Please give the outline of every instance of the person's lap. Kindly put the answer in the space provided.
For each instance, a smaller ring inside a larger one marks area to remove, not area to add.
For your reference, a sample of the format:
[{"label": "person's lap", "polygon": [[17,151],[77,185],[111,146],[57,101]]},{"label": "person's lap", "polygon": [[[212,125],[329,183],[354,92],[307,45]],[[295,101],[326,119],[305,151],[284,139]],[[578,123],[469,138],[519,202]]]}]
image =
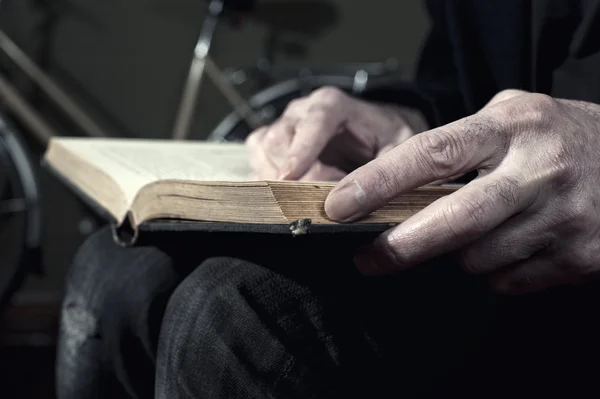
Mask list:
[{"label": "person's lap", "polygon": [[[569,348],[549,338],[570,340],[569,331],[557,322],[568,320],[576,328],[588,328],[585,310],[573,313],[559,296],[518,301],[504,305],[502,314],[472,278],[463,275],[448,265],[433,265],[392,278],[366,279],[356,275],[345,257],[337,264],[319,261],[328,257],[276,256],[247,260],[221,257],[183,261],[171,249],[161,250],[155,247],[121,248],[114,244],[108,230],[96,234],[82,246],[73,263],[63,308],[58,367],[59,397],[152,397],[156,374],[156,397],[321,397],[370,396],[438,397],[458,393],[478,395],[480,387],[503,380],[506,392],[513,391],[505,376],[530,382],[543,377],[545,370],[528,370],[541,364],[555,374],[560,367],[548,367],[548,361],[576,360],[577,351],[584,348],[582,342],[569,342]],[[577,304],[584,294],[564,294]],[[175,251],[192,251],[175,245]]]},{"label": "person's lap", "polygon": [[108,397],[129,397],[134,391],[146,397],[153,394],[153,386],[147,382],[153,379],[154,373],[153,362],[161,321],[153,315],[160,307],[165,308],[169,293],[178,285],[177,276],[173,272],[171,258],[155,247],[128,249],[115,246],[110,232],[107,228],[91,236],[78,250],[67,278],[62,308],[57,367],[57,385],[59,397],[64,398]]}]

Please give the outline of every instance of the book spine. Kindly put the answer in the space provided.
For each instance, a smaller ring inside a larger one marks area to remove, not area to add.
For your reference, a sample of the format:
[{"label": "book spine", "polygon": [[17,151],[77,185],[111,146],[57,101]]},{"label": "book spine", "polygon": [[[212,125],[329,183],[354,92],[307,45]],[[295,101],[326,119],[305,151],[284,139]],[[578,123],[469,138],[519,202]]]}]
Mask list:
[{"label": "book spine", "polygon": [[113,239],[118,246],[125,247],[129,247],[133,246],[137,243],[139,236],[139,229],[136,223],[133,215],[131,211],[129,211],[126,216],[121,223],[112,223],[112,233]]}]

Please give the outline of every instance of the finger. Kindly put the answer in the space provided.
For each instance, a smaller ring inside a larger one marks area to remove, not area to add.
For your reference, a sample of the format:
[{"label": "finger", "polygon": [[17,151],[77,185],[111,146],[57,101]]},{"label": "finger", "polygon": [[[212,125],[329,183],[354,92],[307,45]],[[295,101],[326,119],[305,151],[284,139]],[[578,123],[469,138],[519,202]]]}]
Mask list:
[{"label": "finger", "polygon": [[262,146],[262,141],[269,127],[261,127],[249,135],[245,142],[248,153],[249,161],[251,167],[257,179],[262,179],[273,180],[277,178],[278,170],[277,165],[273,164],[270,159],[266,155]]},{"label": "finger", "polygon": [[294,136],[288,153],[289,157],[280,177],[284,179],[296,179],[304,175],[315,162],[327,144],[335,134],[337,134],[347,115],[351,102],[351,98],[336,89],[326,88],[315,91],[311,97],[311,103],[304,116],[297,124]]},{"label": "finger", "polygon": [[454,251],[489,233],[507,219],[528,207],[534,200],[537,194],[524,185],[519,184],[520,180],[499,172],[493,172],[436,201],[395,228],[383,234],[376,239],[372,251],[377,252],[371,259],[363,255],[354,261],[361,272],[370,275],[390,274],[409,268],[446,253]]},{"label": "finger", "polygon": [[337,168],[323,163],[318,160],[309,170],[306,174],[298,180],[305,181],[336,182],[340,180],[348,174]]},{"label": "finger", "polygon": [[263,126],[250,133],[245,140],[244,144],[246,148],[251,166],[254,170],[258,166],[256,162],[256,156],[258,152],[262,152],[261,144],[262,140],[268,129],[268,126]]},{"label": "finger", "polygon": [[497,165],[504,158],[507,148],[507,135],[497,118],[486,114],[469,117],[437,129],[414,136],[385,154],[353,172],[341,181],[330,193],[325,204],[326,213],[332,219],[338,221],[350,221],[358,219],[381,207],[400,194],[432,182],[445,179],[483,167],[487,168]]},{"label": "finger", "polygon": [[260,144],[264,135],[269,128],[266,126],[262,126],[249,134],[245,140],[244,144],[249,152],[251,153],[256,150],[256,149]]},{"label": "finger", "polygon": [[566,269],[560,265],[552,258],[548,256],[541,255],[518,263],[507,269],[503,269],[497,272],[490,277],[489,281],[491,289],[498,293],[510,295],[518,295],[538,292],[558,285],[567,284],[573,282],[566,271]]},{"label": "finger", "polygon": [[255,173],[256,178],[262,180],[277,180],[279,172],[278,171],[278,167],[271,162],[271,161],[262,150],[254,155],[251,161],[252,167]]},{"label": "finger", "polygon": [[303,98],[294,99],[289,102],[281,116],[282,117],[299,120],[304,117],[310,105],[309,97],[301,97]]},{"label": "finger", "polygon": [[266,156],[277,169],[277,174],[279,174],[280,169],[286,161],[289,148],[294,133],[297,120],[286,116],[284,116],[272,124],[267,130],[263,136],[261,143],[261,146]]},{"label": "finger", "polygon": [[547,221],[542,217],[533,215],[530,211],[526,211],[506,221],[492,231],[461,250],[459,255],[461,267],[469,273],[480,274],[493,272],[517,263],[522,262],[534,256],[539,252],[551,246],[555,239],[553,232],[548,227]]}]

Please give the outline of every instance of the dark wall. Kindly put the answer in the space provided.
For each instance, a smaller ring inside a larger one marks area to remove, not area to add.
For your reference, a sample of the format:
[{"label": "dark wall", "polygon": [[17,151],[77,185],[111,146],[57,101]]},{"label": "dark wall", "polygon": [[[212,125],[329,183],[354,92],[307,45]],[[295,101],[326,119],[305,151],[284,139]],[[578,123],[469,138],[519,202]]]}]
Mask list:
[{"label": "dark wall", "polygon": [[[203,17],[205,2],[200,0],[3,0],[0,9],[0,26],[23,48],[46,68],[48,72],[103,125],[119,134],[146,137],[166,137],[170,134],[188,66]],[[427,19],[421,1],[359,0],[336,0],[331,2],[336,12],[336,23],[320,35],[308,38],[290,34],[306,45],[307,55],[299,61],[308,64],[326,64],[381,61],[391,56],[398,58],[404,77],[410,78],[427,26]],[[54,280],[60,281],[64,268],[81,238],[77,230],[77,224],[86,211],[69,193],[44,173],[42,179],[45,196],[46,266]],[[265,24],[251,19],[239,30],[222,24],[217,31],[212,51],[216,63],[222,67],[253,64],[261,52],[267,29]],[[210,83],[204,83],[198,104],[192,137],[202,139],[229,110],[227,103]],[[54,108],[41,98],[35,105],[50,118],[54,118]],[[30,85],[21,77],[14,75],[15,83],[28,96],[32,93]],[[69,125],[60,125],[62,134],[73,134]]]}]

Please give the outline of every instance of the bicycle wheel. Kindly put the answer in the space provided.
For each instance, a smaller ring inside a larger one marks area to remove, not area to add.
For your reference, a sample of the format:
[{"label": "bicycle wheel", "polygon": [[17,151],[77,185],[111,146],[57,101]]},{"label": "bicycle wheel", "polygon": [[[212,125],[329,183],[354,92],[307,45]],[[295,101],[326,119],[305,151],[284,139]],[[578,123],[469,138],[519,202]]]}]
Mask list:
[{"label": "bicycle wheel", "polygon": [[41,216],[38,185],[32,164],[26,147],[20,139],[15,129],[0,114],[0,311],[7,304],[12,296],[21,286],[29,272],[35,267],[39,267],[41,258]]}]

